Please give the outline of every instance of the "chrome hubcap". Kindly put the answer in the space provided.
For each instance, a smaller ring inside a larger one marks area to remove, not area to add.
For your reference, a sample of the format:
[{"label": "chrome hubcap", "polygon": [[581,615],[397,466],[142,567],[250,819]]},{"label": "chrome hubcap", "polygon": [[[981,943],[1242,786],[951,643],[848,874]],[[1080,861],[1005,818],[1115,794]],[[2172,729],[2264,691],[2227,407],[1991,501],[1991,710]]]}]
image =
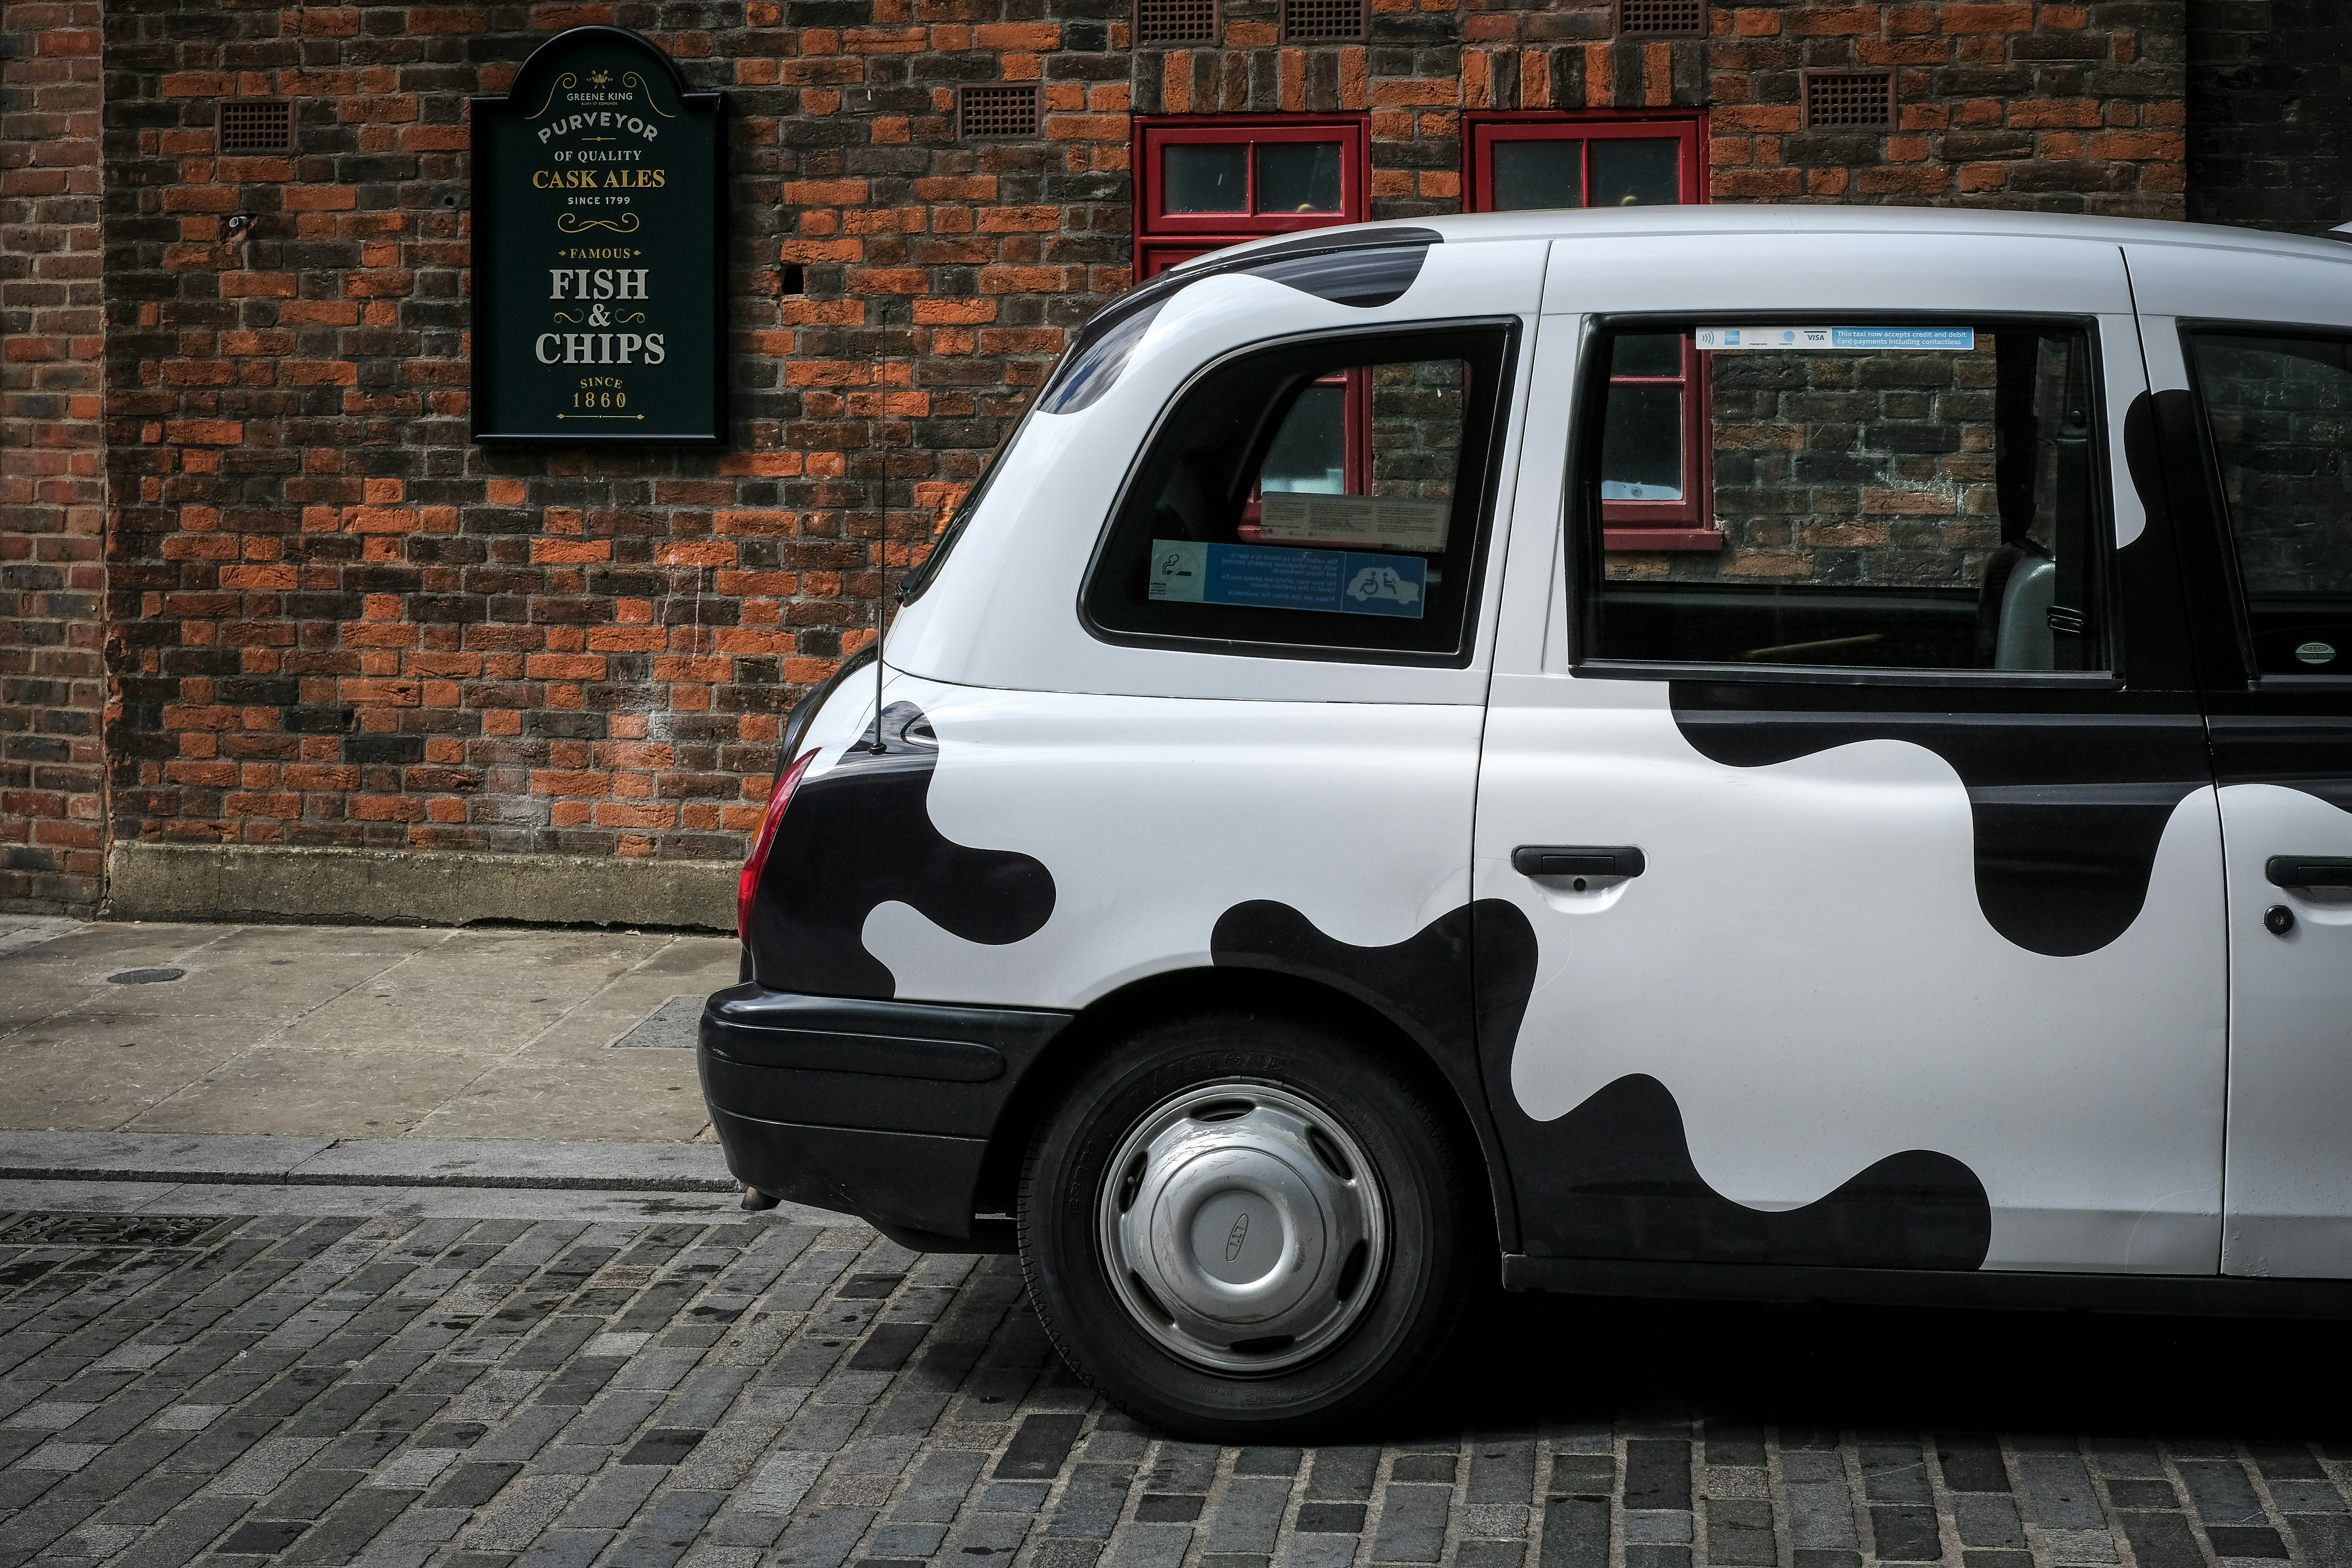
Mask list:
[{"label": "chrome hubcap", "polygon": [[1337,1342],[1375,1294],[1384,1263],[1388,1225],[1384,1199],[1370,1163],[1347,1129],[1321,1107],[1293,1090],[1238,1079],[1189,1089],[1151,1110],[1129,1131],[1106,1171],[1097,1203],[1098,1241],[1114,1291],[1136,1324],[1179,1359],[1221,1373],[1269,1373],[1297,1364]]}]

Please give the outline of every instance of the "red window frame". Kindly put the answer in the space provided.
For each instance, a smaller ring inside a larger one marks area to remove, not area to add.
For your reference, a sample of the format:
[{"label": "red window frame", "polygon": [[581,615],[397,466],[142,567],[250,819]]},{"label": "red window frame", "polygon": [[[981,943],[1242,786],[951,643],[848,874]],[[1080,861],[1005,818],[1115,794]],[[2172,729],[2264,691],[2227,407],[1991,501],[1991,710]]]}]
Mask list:
[{"label": "red window frame", "polygon": [[[1138,283],[1209,251],[1253,238],[1367,221],[1370,184],[1367,116],[1260,115],[1256,116],[1148,116],[1136,121],[1131,152],[1136,182],[1134,265]],[[1161,153],[1171,145],[1244,144],[1253,211],[1223,214],[1166,214],[1162,209]],[[1329,213],[1262,213],[1255,211],[1256,144],[1339,142],[1341,188],[1339,210]],[[1366,493],[1370,465],[1370,378],[1363,370],[1343,372],[1348,394],[1343,408],[1347,493]],[[1253,501],[1244,515],[1254,523],[1257,503]]]},{"label": "red window frame", "polygon": [[[1204,117],[1139,116],[1135,124],[1132,155],[1136,186],[1134,272],[1139,281],[1208,250],[1257,237],[1367,220],[1370,181],[1367,116],[1262,115]],[[1262,213],[1255,210],[1256,162],[1254,152],[1246,158],[1253,211],[1218,214],[1167,214],[1163,209],[1161,153],[1171,145],[1295,143],[1321,142],[1340,144],[1340,209],[1331,213]]]},{"label": "red window frame", "polygon": [[[1591,185],[1591,144],[1601,141],[1672,139],[1678,142],[1678,195],[1683,205],[1706,202],[1706,124],[1701,115],[1587,110],[1572,111],[1471,112],[1464,116],[1463,132],[1468,211],[1494,211],[1493,150],[1498,143],[1570,140],[1585,143],[1582,188],[1589,195]],[[1711,478],[1710,406],[1705,361],[1685,338],[1677,377],[1611,377],[1611,384],[1655,384],[1668,380],[1682,386],[1685,438],[1683,499],[1664,501],[1612,500],[1602,501],[1603,547],[1612,551],[1720,550],[1724,538],[1712,523],[1709,502]]]}]

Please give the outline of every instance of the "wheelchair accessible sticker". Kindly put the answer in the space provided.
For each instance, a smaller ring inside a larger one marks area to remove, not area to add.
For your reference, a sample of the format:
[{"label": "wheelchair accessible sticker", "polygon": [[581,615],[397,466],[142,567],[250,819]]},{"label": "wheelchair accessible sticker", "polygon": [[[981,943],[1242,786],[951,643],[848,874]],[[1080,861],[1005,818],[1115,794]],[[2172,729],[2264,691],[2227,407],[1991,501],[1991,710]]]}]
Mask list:
[{"label": "wheelchair accessible sticker", "polygon": [[1975,330],[1918,327],[1795,327],[1699,328],[1696,332],[1696,348],[1706,353],[1752,350],[1829,350],[1973,352],[1977,345]]},{"label": "wheelchair accessible sticker", "polygon": [[1148,576],[1150,600],[1421,618],[1424,613],[1428,563],[1415,557],[1325,550],[1297,549],[1192,542],[1154,541]]}]

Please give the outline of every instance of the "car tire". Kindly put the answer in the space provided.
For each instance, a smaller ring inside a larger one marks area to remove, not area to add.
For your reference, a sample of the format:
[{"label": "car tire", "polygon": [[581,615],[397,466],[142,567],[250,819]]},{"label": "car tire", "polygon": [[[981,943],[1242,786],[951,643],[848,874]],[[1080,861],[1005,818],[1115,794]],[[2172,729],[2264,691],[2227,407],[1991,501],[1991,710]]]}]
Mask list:
[{"label": "car tire", "polygon": [[1346,1430],[1402,1394],[1433,1363],[1493,1259],[1491,1222],[1466,1142],[1433,1075],[1414,1074],[1333,1029],[1281,1016],[1223,1012],[1163,1023],[1139,1031],[1085,1068],[1032,1139],[1022,1174],[1017,1228],[1024,1280],[1041,1323],[1077,1374],[1130,1413],[1163,1430],[1223,1443],[1299,1440]]}]

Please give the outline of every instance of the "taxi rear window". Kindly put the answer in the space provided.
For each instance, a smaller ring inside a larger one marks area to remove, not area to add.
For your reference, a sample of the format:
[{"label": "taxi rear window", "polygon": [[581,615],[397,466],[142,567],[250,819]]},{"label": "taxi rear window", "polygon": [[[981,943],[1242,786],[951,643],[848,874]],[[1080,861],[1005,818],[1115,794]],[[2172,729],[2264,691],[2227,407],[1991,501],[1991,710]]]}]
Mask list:
[{"label": "taxi rear window", "polygon": [[1236,651],[1458,663],[1467,660],[1470,618],[1488,524],[1516,330],[1510,322],[1297,340],[1238,355],[1209,369],[1182,393],[1153,435],[1106,533],[1083,597],[1092,629],[1114,640],[1237,645]]}]

